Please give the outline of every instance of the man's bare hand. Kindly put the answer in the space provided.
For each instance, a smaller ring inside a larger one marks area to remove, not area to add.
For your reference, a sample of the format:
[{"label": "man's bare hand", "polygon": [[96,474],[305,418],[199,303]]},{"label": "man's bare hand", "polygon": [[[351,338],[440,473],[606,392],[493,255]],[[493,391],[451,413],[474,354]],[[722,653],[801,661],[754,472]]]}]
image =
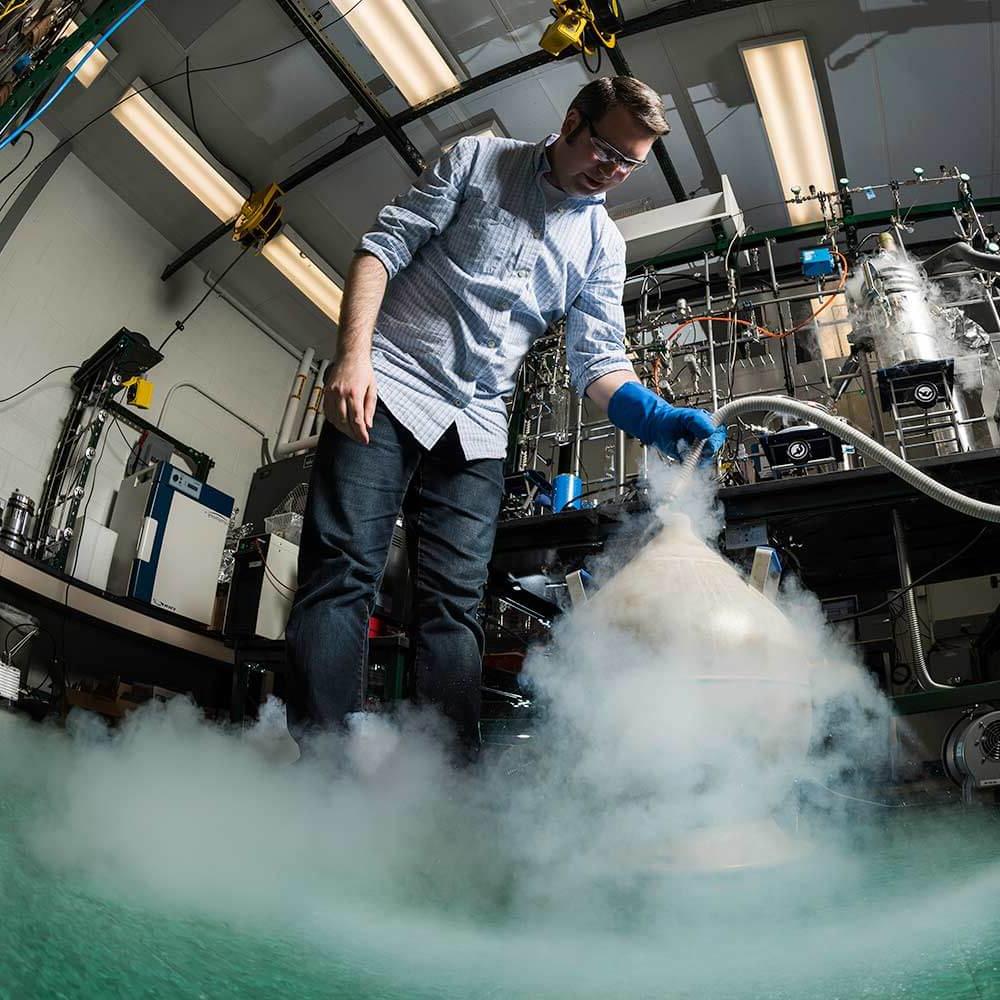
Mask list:
[{"label": "man's bare hand", "polygon": [[372,426],[377,398],[375,373],[369,358],[346,357],[334,363],[330,368],[327,375],[324,396],[324,416],[339,431],[364,444],[369,444],[369,432]]}]

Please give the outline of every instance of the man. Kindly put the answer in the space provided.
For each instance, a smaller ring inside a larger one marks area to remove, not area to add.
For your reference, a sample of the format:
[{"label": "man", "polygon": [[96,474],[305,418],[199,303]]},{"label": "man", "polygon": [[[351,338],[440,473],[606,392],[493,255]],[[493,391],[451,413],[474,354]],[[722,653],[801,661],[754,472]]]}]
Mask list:
[{"label": "man", "polygon": [[324,416],[301,543],[298,592],[287,630],[290,671],[289,716],[293,731],[335,725],[362,707],[368,624],[395,522],[405,499],[416,544],[413,666],[418,699],[439,705],[456,724],[466,748],[478,747],[483,634],[477,620],[502,497],[507,432],[504,396],[512,393],[518,368],[532,342],[565,315],[568,359],[574,388],[607,411],[615,425],[675,456],[679,442],[707,439],[707,452],[715,452],[725,436],[702,411],[672,407],[638,381],[623,348],[625,243],[604,209],[604,195],[644,164],[655,139],[668,131],[660,99],[649,87],[630,77],[596,79],[581,90],[566,114],[560,133],[535,146],[510,139],[463,139],[382,212],[358,246],[345,288],[335,363],[326,380]]}]

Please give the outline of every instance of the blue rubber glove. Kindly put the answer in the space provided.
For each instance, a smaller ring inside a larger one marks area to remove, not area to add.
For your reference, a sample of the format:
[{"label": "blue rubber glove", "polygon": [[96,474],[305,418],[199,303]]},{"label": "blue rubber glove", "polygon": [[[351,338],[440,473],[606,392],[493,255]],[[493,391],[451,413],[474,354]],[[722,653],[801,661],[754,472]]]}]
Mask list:
[{"label": "blue rubber glove", "polygon": [[726,429],[715,425],[707,413],[699,409],[673,406],[637,381],[625,382],[613,395],[608,405],[608,416],[613,424],[648,445],[653,445],[674,459],[681,459],[680,444],[686,445],[685,451],[698,440],[706,440],[701,461],[709,461],[722,446],[726,439]]}]

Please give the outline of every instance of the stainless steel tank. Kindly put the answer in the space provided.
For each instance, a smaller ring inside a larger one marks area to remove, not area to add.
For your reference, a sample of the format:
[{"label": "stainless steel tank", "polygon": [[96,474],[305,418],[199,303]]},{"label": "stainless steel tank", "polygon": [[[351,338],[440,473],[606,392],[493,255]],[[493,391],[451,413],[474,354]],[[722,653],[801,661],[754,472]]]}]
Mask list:
[{"label": "stainless steel tank", "polygon": [[886,233],[880,236],[881,253],[871,260],[871,265],[881,279],[883,292],[890,308],[891,316],[884,336],[878,338],[878,347],[888,367],[911,361],[925,361],[940,360],[942,356],[938,344],[935,321],[925,294],[924,282],[915,262],[897,247],[891,235]]},{"label": "stainless steel tank", "polygon": [[35,501],[30,497],[15,489],[5,505],[0,533],[0,547],[16,553],[22,553],[26,551],[30,533],[31,523],[35,513]]}]

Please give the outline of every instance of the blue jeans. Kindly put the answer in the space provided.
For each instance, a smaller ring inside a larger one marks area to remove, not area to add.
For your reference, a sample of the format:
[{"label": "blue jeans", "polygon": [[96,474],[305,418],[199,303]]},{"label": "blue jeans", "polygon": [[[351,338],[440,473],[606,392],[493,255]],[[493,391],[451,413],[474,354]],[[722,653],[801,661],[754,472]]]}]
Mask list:
[{"label": "blue jeans", "polygon": [[463,743],[477,747],[479,738],[481,666],[484,637],[476,615],[483,594],[503,491],[503,462],[499,459],[466,461],[454,425],[430,451],[422,447],[379,401],[367,447],[324,424],[321,432],[304,521],[299,558],[299,585],[286,631],[289,666],[288,713],[293,735],[312,727],[332,727],[363,707],[369,623],[396,521],[405,501],[408,531],[415,533],[415,565],[411,564],[414,592],[413,668],[417,701],[435,703],[456,723]]}]

